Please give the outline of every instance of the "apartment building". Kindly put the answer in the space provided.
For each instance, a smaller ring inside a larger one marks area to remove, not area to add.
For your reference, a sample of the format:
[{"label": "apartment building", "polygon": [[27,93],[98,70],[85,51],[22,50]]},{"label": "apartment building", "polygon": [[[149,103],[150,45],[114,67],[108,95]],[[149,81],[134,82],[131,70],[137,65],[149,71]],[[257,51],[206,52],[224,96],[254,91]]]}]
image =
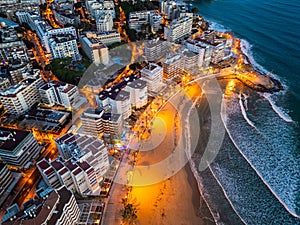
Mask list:
[{"label": "apartment building", "polygon": [[72,192],[65,187],[62,187],[56,190],[53,190],[48,194],[42,198],[33,199],[31,202],[26,204],[24,209],[22,210],[15,206],[14,205],[8,209],[9,213],[3,216],[2,223],[4,225],[15,225],[13,224],[26,225],[39,224],[44,225],[48,224],[49,225],[76,225],[78,221],[80,214],[80,210],[76,202],[76,200]]},{"label": "apartment building", "polygon": [[163,68],[158,65],[153,63],[149,63],[146,67],[141,70],[141,76],[144,81],[146,81],[148,91],[151,92],[157,92],[161,89],[163,85],[162,81],[163,77]]},{"label": "apartment building", "polygon": [[108,46],[114,43],[121,42],[120,35],[121,34],[116,31],[111,31],[107,32],[87,32],[82,35],[84,37],[95,39],[100,43],[100,42]]},{"label": "apartment building", "polygon": [[66,108],[71,108],[73,105],[78,99],[79,98],[79,94],[78,87],[74,85],[63,82],[55,81],[50,81],[39,88],[39,93],[42,102],[51,106],[58,105],[60,105]]},{"label": "apartment building", "polygon": [[179,40],[191,34],[192,28],[193,17],[181,17],[179,18],[174,20],[169,24],[164,27],[164,36],[167,41],[174,42]]},{"label": "apartment building", "polygon": [[23,114],[29,110],[33,105],[40,101],[40,96],[38,90],[44,83],[44,82],[41,77],[36,79],[32,78],[27,78],[19,83],[4,90],[0,92],[0,100],[6,111],[10,114],[19,115]]},{"label": "apartment building", "polygon": [[89,38],[85,35],[81,35],[79,39],[81,44],[81,47],[84,52],[91,61],[97,65],[101,64],[107,65],[109,62],[109,56],[108,49],[99,39],[91,37]]},{"label": "apartment building", "polygon": [[20,169],[28,168],[35,159],[39,153],[40,148],[37,141],[34,137],[32,133],[27,131],[12,129],[0,127],[0,159],[6,164],[13,167]]}]

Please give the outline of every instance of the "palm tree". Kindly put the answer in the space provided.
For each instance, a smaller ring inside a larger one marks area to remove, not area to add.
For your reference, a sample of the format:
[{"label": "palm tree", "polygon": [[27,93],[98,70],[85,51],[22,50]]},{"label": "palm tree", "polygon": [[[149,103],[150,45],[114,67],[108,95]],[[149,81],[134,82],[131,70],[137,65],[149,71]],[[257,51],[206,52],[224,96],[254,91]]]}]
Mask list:
[{"label": "palm tree", "polygon": [[125,200],[124,202],[125,204],[124,209],[121,210],[121,215],[123,219],[123,222],[126,224],[133,224],[133,223],[137,218],[137,208],[133,206],[134,205],[129,203],[127,204]]}]

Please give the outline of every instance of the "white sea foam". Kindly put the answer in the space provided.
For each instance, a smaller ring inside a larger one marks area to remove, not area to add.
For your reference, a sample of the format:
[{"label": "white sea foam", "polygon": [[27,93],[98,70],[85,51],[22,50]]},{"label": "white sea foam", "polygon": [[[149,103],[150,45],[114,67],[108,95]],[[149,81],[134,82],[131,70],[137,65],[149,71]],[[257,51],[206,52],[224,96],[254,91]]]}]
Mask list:
[{"label": "white sea foam", "polygon": [[292,118],[281,108],[275,104],[275,103],[272,99],[270,94],[268,93],[264,93],[262,96],[266,99],[267,99],[272,108],[276,113],[279,117],[285,121],[290,123],[293,122]]},{"label": "white sea foam", "polygon": [[239,103],[241,110],[243,116],[247,123],[252,127],[256,129],[255,125],[254,124],[248,117],[245,109],[243,103],[242,99],[242,95],[240,93],[239,98]]},{"label": "white sea foam", "polygon": [[276,191],[274,191],[270,184],[266,181],[262,175],[251,162],[248,158],[239,147],[235,140],[234,139],[230,131],[227,126],[227,124],[223,121],[225,128],[232,142],[236,148],[245,159],[251,167],[260,178],[262,181],[269,189],[276,198],[284,207],[289,213],[295,217],[298,217],[299,219],[299,215],[296,214],[295,209],[289,206],[281,197],[277,195]]},{"label": "white sea foam", "polygon": [[247,224],[245,220],[242,217],[233,204],[231,200],[223,187],[221,183],[213,171],[210,165],[208,167],[210,172],[218,184],[222,191],[225,197],[232,208],[241,221],[242,223]]}]

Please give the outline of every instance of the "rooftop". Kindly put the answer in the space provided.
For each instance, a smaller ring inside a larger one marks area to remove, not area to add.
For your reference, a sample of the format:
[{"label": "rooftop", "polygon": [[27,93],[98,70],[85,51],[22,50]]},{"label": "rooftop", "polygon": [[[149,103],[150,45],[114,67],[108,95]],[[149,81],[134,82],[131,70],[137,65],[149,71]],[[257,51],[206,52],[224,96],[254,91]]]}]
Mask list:
[{"label": "rooftop", "polygon": [[29,131],[20,130],[1,127],[0,128],[0,151],[8,151],[12,152],[27,136],[31,134]]}]

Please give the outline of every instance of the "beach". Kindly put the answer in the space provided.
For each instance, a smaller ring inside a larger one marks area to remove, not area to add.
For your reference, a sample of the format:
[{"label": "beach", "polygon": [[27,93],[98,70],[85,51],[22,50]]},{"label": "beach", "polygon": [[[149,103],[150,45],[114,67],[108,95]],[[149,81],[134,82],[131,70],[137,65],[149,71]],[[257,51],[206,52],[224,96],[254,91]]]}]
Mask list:
[{"label": "beach", "polygon": [[[138,210],[137,214],[138,218],[136,224],[158,225],[169,224],[176,224],[180,225],[187,224],[208,225],[215,224],[211,214],[205,202],[201,196],[199,191],[197,182],[192,172],[188,160],[179,171],[171,167],[173,163],[167,164],[165,170],[170,170],[174,169],[174,175],[158,183],[142,186],[134,186],[129,198],[134,204]],[[152,150],[148,151],[141,151],[137,162],[137,166],[151,165],[164,160],[171,155],[176,147],[181,149],[181,153],[170,158],[173,161],[179,160],[182,163],[182,158],[186,158],[184,148],[187,140],[182,140],[179,138],[184,138],[184,126],[183,122],[187,118],[179,118],[177,104],[175,99],[172,104],[167,104],[162,111],[159,112],[153,124],[153,131],[158,126],[164,126],[165,136],[162,142]],[[197,130],[199,123],[192,123],[193,129]],[[133,180],[141,178],[133,176]],[[191,116],[195,116],[195,110]],[[160,171],[161,174],[166,171]],[[183,109],[188,110],[187,107]],[[177,156],[181,158],[178,160]]]}]

